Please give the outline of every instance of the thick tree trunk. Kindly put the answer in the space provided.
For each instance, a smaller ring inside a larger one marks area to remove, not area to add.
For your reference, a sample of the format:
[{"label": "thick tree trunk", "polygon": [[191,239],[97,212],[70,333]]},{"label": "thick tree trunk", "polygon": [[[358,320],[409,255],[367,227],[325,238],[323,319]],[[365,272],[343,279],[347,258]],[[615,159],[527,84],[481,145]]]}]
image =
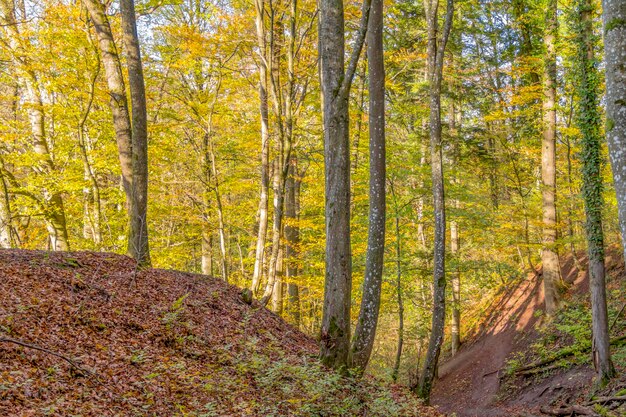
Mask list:
[{"label": "thick tree trunk", "polygon": [[557,0],[549,0],[544,38],[545,52],[543,86],[544,93],[543,108],[542,171],[543,233],[542,264],[546,314],[553,315],[558,307],[558,292],[557,285],[560,279],[559,268],[559,259],[556,250],[557,231],[556,226],[556,94],[556,53],[555,46],[557,31]]},{"label": "thick tree trunk", "polygon": [[147,113],[144,81],[140,50],[136,24],[134,0],[120,0],[124,44],[126,49],[129,81],[129,86],[132,108],[132,166],[131,209],[128,252],[142,267],[149,267],[151,263],[150,257],[148,235],[147,209],[148,189],[148,172]]},{"label": "thick tree trunk", "polygon": [[599,75],[594,50],[592,12],[594,8],[591,0],[578,0],[576,21],[579,23],[573,32],[577,34],[578,88],[579,104],[577,123],[582,135],[583,183],[582,191],[585,207],[592,311],[593,361],[596,368],[598,381],[603,384],[615,375],[615,369],[611,360],[609,329],[606,296],[604,256],[604,239],[602,225],[603,196],[601,141],[601,115],[599,109]]},{"label": "thick tree trunk", "polygon": [[112,113],[114,130],[115,130],[119,159],[121,167],[123,189],[125,193],[128,207],[128,214],[131,215],[130,205],[132,201],[131,193],[133,168],[132,167],[132,134],[130,117],[124,80],[119,56],[110,25],[103,5],[100,0],[84,0],[83,3],[87,9],[90,17],[94,24],[100,50],[110,97],[110,106]]},{"label": "thick tree trunk", "polygon": [[204,224],[202,235],[201,258],[201,268],[202,274],[206,275],[213,276],[213,257],[212,240],[212,236],[209,229],[209,222],[205,219],[203,219]]},{"label": "thick tree trunk", "polygon": [[351,349],[351,366],[364,371],[369,361],[374,342],[380,306],[380,297],[382,281],[385,238],[386,206],[386,160],[385,137],[385,75],[383,49],[383,0],[372,0],[367,35],[367,49],[369,80],[369,154],[370,158],[368,238],[365,273],[360,310]]},{"label": "thick tree trunk", "polygon": [[626,126],[626,80],[626,68],[623,57],[626,56],[626,2],[619,0],[603,0],[603,17],[606,76],[606,134],[618,206],[619,221],[623,244],[625,259],[626,259]]},{"label": "thick tree trunk", "polygon": [[341,369],[346,367],[350,348],[350,316],[352,277],[352,266],[350,236],[350,166],[349,131],[349,92],[364,40],[369,16],[370,0],[364,0],[362,17],[358,35],[347,68],[343,68],[345,47],[344,9],[342,0],[321,0],[319,20],[319,47],[323,110],[325,176],[325,219],[326,245],[324,302],[321,329],[320,359],[325,365]]},{"label": "thick tree trunk", "polygon": [[263,0],[255,0],[256,16],[256,25],[257,41],[259,49],[259,105],[261,124],[261,185],[259,207],[259,224],[257,232],[254,267],[251,285],[251,290],[254,295],[258,292],[259,287],[263,273],[265,246],[268,224],[269,188],[269,126],[268,103],[268,86],[267,65],[266,40],[264,18],[265,9]]},{"label": "thick tree trunk", "polygon": [[448,0],[443,32],[438,40],[438,1],[426,0],[425,8],[428,27],[428,58],[430,101],[430,114],[429,125],[431,149],[431,165],[435,224],[433,278],[433,312],[430,338],[425,360],[420,375],[417,390],[418,395],[428,403],[442,343],[445,324],[445,289],[446,285],[445,268],[445,205],[442,156],[441,115],[441,105],[440,101],[444,59],[444,54],[452,23],[454,0]]}]

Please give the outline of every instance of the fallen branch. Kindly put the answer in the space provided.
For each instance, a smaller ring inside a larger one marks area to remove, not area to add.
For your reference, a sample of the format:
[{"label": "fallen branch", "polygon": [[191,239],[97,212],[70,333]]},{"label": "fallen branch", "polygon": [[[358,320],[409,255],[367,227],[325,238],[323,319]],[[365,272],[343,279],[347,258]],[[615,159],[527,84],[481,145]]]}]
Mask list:
[{"label": "fallen branch", "polygon": [[617,322],[622,313],[626,307],[626,303],[625,303],[620,310],[613,321],[610,327],[609,326],[609,331],[610,333]]},{"label": "fallen branch", "polygon": [[[549,365],[558,360],[572,356],[577,353],[581,353],[586,352],[592,348],[590,344],[587,346],[583,346],[582,350],[578,351],[570,350],[564,350],[553,356],[549,358],[529,364],[516,370],[514,374],[521,375],[533,374],[541,371],[541,370],[529,372],[532,370],[543,367]],[[610,345],[620,344],[626,340],[626,335],[625,335],[610,340]],[[548,366],[545,370],[553,369],[559,367],[555,365],[553,366]]]},{"label": "fallen branch", "polygon": [[71,366],[79,371],[89,375],[96,376],[93,372],[80,366],[70,358],[61,354],[45,348],[35,345],[24,342],[16,339],[5,337],[0,337],[0,342],[12,343],[20,346],[40,351],[54,356],[64,360],[71,365]]},{"label": "fallen branch", "polygon": [[516,371],[516,375],[527,376],[532,375],[543,372],[549,371],[555,369],[562,367],[558,364],[551,364],[551,365],[544,367],[537,367],[520,371]]},{"label": "fallen branch", "polygon": [[573,416],[577,415],[592,416],[598,416],[600,415],[588,408],[578,405],[573,405],[573,406],[558,408],[560,409],[550,409],[546,407],[541,407],[540,411],[544,414],[555,416]]},{"label": "fallen branch", "polygon": [[601,397],[595,400],[585,403],[585,405],[589,405],[600,404],[611,402],[621,402],[626,401],[626,396],[613,396],[611,397]]}]

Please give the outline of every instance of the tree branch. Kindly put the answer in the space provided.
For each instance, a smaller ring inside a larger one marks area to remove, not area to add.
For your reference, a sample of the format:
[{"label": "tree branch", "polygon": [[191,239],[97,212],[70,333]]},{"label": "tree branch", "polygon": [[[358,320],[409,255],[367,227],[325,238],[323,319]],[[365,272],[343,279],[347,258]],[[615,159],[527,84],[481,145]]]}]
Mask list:
[{"label": "tree branch", "polygon": [[344,97],[349,93],[350,89],[364,42],[366,36],[371,6],[371,0],[363,0],[362,9],[362,14],[359,29],[353,50],[339,91],[339,96]]}]

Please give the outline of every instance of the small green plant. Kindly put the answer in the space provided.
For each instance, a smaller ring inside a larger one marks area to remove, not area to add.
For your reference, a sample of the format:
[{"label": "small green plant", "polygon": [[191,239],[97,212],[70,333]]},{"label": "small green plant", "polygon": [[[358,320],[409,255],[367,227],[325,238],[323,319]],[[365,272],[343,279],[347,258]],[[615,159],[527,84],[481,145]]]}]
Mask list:
[{"label": "small green plant", "polygon": [[142,364],[145,360],[145,352],[142,350],[133,350],[130,359],[130,363],[133,365],[138,365]]},{"label": "small green plant", "polygon": [[182,296],[173,302],[171,307],[169,311],[163,316],[162,321],[166,326],[169,331],[172,325],[179,321],[180,316],[184,311],[184,303],[189,294],[187,293]]}]

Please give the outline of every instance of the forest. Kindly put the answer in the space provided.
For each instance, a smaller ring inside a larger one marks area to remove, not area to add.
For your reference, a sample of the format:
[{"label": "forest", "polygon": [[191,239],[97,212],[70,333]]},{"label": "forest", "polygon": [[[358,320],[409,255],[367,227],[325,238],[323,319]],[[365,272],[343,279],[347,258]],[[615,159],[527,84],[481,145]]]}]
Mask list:
[{"label": "forest", "polygon": [[238,415],[369,416],[497,416],[584,415],[613,416],[626,415],[626,99],[626,0],[0,0],[0,415],[207,416]]}]

